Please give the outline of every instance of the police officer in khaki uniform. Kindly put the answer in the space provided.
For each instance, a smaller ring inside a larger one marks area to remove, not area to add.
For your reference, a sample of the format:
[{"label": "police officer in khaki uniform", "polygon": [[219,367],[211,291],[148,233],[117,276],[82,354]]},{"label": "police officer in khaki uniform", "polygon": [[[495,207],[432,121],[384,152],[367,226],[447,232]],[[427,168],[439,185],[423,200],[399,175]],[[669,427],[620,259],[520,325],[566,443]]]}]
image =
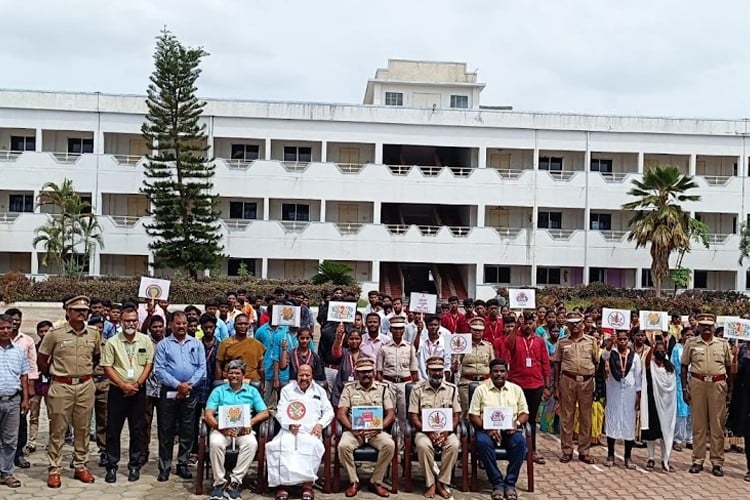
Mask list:
[{"label": "police officer in khaki uniform", "polygon": [[583,314],[576,312],[569,312],[566,317],[567,328],[570,334],[559,340],[553,360],[555,371],[555,396],[560,402],[561,432],[561,441],[562,455],[559,462],[566,463],[572,459],[576,406],[579,411],[578,451],[580,460],[593,465],[594,460],[589,453],[591,442],[592,409],[595,386],[595,376],[598,360],[598,350],[595,337],[583,334]]},{"label": "police officer in khaki uniform", "polygon": [[382,429],[386,428],[395,420],[393,396],[390,390],[385,384],[375,381],[375,365],[372,359],[361,357],[357,360],[355,369],[357,381],[348,383],[344,386],[337,410],[337,418],[344,430],[338,444],[338,454],[351,482],[344,494],[348,497],[357,496],[360,486],[353,455],[354,450],[366,443],[378,450],[378,459],[370,481],[370,489],[379,496],[387,498],[390,494],[383,485],[384,476],[395,451],[395,444],[391,436],[382,430],[354,430],[351,415],[351,408],[358,406],[381,406],[383,410],[383,420]]},{"label": "police officer in khaki uniform", "polygon": [[66,306],[67,321],[60,327],[50,330],[42,341],[39,349],[38,364],[41,372],[51,377],[51,383],[47,397],[50,425],[50,434],[47,448],[49,467],[48,488],[59,488],[61,484],[61,450],[68,427],[72,423],[74,438],[74,478],[86,483],[93,483],[95,479],[86,466],[89,456],[89,430],[94,401],[95,386],[92,377],[93,366],[98,363],[100,355],[100,335],[97,329],[86,325],[86,320],[89,309],[89,298],[85,296],[76,296],[67,301]]},{"label": "police officer in khaki uniform", "polygon": [[[415,443],[419,463],[425,475],[425,483],[427,487],[425,498],[432,498],[436,493],[444,498],[450,498],[451,494],[447,488],[451,481],[451,474],[458,457],[460,442],[454,431],[458,425],[461,413],[457,388],[454,384],[444,381],[444,375],[445,365],[442,357],[434,356],[427,359],[426,364],[429,378],[416,386],[411,392],[408,411],[412,424],[416,430]],[[432,408],[450,408],[452,412],[452,432],[424,430],[422,418],[422,410]],[[442,454],[437,485],[435,481],[435,447],[441,448]]]},{"label": "police officer in khaki uniform", "polygon": [[397,416],[401,429],[406,428],[407,408],[405,397],[405,387],[406,383],[418,381],[418,365],[414,346],[406,341],[403,337],[405,332],[406,320],[400,316],[393,316],[390,320],[390,332],[392,339],[385,344],[378,353],[376,362],[377,380],[385,381],[391,390],[396,404]]},{"label": "police officer in khaki uniform", "polygon": [[470,320],[469,324],[472,337],[472,349],[470,353],[459,355],[458,360],[460,363],[460,378],[458,383],[461,409],[462,409],[462,418],[465,418],[467,412],[469,407],[469,385],[473,382],[482,382],[490,378],[490,372],[489,363],[494,357],[493,346],[488,342],[483,339],[485,327],[483,318],[479,317],[475,317]]},{"label": "police officer in khaki uniform", "polygon": [[[724,425],[727,397],[731,393],[729,373],[732,359],[730,346],[726,340],[714,336],[716,316],[712,314],[699,314],[697,318],[699,334],[686,342],[680,361],[682,365],[681,378],[684,399],[691,406],[693,425],[693,441],[692,464],[688,472],[695,473],[702,471],[706,450],[706,438],[708,432],[710,439],[710,458],[713,476],[723,477],[724,447]],[[688,381],[688,371],[691,375]]]}]

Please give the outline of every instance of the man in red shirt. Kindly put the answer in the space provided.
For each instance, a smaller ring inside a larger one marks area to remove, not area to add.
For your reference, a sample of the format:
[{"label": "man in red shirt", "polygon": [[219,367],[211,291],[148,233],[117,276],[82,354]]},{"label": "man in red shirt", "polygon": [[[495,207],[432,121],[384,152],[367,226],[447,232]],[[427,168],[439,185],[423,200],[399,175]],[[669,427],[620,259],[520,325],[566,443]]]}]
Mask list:
[{"label": "man in red shirt", "polygon": [[486,302],[487,317],[486,315],[485,322],[484,339],[494,346],[494,344],[496,339],[504,336],[503,320],[498,315],[500,307],[497,299],[491,299]]},{"label": "man in red shirt", "polygon": [[532,446],[535,464],[545,464],[544,458],[536,455],[536,418],[541,399],[551,396],[551,373],[550,362],[545,340],[534,334],[535,324],[534,313],[525,311],[519,318],[519,327],[510,332],[504,343],[503,359],[507,360],[509,365],[508,380],[522,387],[529,409],[529,422],[532,430]]},{"label": "man in red shirt", "polygon": [[465,311],[460,320],[457,329],[457,333],[471,333],[469,322],[473,318],[477,316],[474,312],[474,303],[472,298],[467,298],[463,300],[464,311]]},{"label": "man in red shirt", "polygon": [[441,315],[441,326],[453,333],[458,333],[458,327],[464,316],[458,311],[458,302],[459,300],[457,296],[452,296],[448,298],[449,311]]},{"label": "man in red shirt", "polygon": [[510,334],[516,327],[516,318],[512,315],[506,315],[502,317],[503,323],[503,335],[495,339],[493,343],[495,357],[503,359],[506,354],[506,340]]}]

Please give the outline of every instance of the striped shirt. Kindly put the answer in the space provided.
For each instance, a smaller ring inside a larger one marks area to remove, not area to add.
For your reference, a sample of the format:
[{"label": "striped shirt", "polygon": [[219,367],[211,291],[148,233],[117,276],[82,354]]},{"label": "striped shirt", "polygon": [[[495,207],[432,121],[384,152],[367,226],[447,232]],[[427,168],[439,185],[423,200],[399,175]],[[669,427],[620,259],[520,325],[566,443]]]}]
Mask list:
[{"label": "striped shirt", "polygon": [[26,355],[29,366],[29,371],[28,375],[30,380],[36,380],[39,378],[39,374],[37,366],[37,349],[33,339],[28,335],[19,332],[19,333],[15,338],[11,339],[11,342],[22,350]]},{"label": "striped shirt", "polygon": [[12,343],[5,347],[0,346],[0,397],[12,396],[21,390],[21,376],[29,374],[29,366],[27,358],[23,351]]}]

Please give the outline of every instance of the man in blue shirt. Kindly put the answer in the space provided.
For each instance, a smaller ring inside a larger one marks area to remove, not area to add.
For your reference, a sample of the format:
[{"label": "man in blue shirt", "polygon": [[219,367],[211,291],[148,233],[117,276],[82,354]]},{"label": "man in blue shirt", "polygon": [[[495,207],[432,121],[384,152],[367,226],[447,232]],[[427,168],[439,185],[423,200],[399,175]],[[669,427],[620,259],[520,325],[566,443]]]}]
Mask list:
[{"label": "man in blue shirt", "polygon": [[[209,452],[214,478],[213,488],[210,498],[219,500],[224,497],[225,490],[230,499],[241,499],[240,489],[244,477],[255,456],[258,446],[252,427],[270,417],[265,403],[259,392],[250,385],[242,382],[246,372],[246,365],[240,358],[229,362],[226,367],[228,382],[216,387],[211,393],[206,404],[205,423],[211,429],[209,439]],[[253,414],[248,427],[221,428],[218,417],[220,406],[249,405]],[[233,441],[239,450],[236,464],[230,474],[230,480],[228,488],[224,463],[226,449]]]},{"label": "man in blue shirt", "polygon": [[187,335],[187,317],[184,312],[176,311],[172,317],[171,330],[172,334],[157,344],[154,365],[154,370],[157,380],[161,385],[157,410],[158,420],[157,424],[159,445],[159,470],[158,481],[163,482],[168,480],[172,464],[175,433],[179,438],[178,464],[176,474],[184,479],[191,479],[192,475],[188,469],[188,462],[194,436],[194,423],[199,385],[206,377],[206,361],[204,348],[201,341]]},{"label": "man in blue shirt", "polygon": [[[290,339],[291,335],[287,326],[272,326],[270,321],[262,326],[256,331],[255,338],[266,347],[263,360],[265,387],[263,397],[270,407],[275,405],[281,385],[281,377],[283,373],[278,368],[278,364],[280,360],[281,346],[281,342],[286,339],[288,349],[296,347]],[[277,306],[274,305],[269,307],[269,314],[272,318],[272,308]],[[274,370],[274,358],[276,361],[276,370]]]}]

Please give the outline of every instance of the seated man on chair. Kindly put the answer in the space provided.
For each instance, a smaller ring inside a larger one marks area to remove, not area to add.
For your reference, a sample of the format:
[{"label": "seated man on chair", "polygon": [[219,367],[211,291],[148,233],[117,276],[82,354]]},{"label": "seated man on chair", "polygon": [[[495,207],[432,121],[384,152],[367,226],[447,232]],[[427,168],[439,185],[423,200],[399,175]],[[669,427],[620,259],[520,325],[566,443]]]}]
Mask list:
[{"label": "seated man on chair", "polygon": [[[451,494],[447,487],[451,481],[452,470],[457,460],[460,446],[460,442],[455,432],[423,432],[422,410],[432,408],[450,408],[452,412],[452,427],[454,431],[458,425],[461,413],[457,388],[454,384],[444,381],[445,364],[443,356],[434,356],[426,359],[426,364],[428,379],[418,384],[411,392],[408,405],[409,416],[416,430],[415,444],[419,463],[424,472],[427,490],[424,496],[428,498],[434,498],[436,492],[443,498],[451,498]],[[443,451],[437,482],[435,478],[435,448],[439,448]],[[410,461],[410,456],[405,458]]]},{"label": "seated man on chair", "polygon": [[307,364],[300,364],[296,370],[296,378],[281,389],[276,418],[281,425],[281,431],[266,446],[269,487],[279,487],[275,496],[275,500],[288,500],[289,496],[283,485],[293,486],[303,484],[302,500],[314,500],[313,484],[318,478],[317,473],[325,452],[325,446],[322,441],[323,429],[329,426],[334,416],[334,411],[324,388],[313,381],[313,368]]},{"label": "seated man on chair", "polygon": [[[502,359],[495,359],[490,362],[490,380],[484,382],[477,387],[473,395],[468,412],[471,423],[476,430],[476,448],[478,456],[482,463],[493,486],[492,500],[517,500],[517,493],[515,487],[527,450],[526,438],[521,430],[528,420],[528,406],[523,391],[519,386],[507,381],[507,362]],[[486,408],[496,408],[499,407],[511,408],[514,416],[512,428],[505,430],[484,429],[483,413]],[[500,471],[497,464],[495,449],[499,444],[508,451],[509,463],[505,479]]]},{"label": "seated man on chair", "polygon": [[395,419],[394,400],[391,391],[385,384],[375,381],[375,363],[371,358],[359,357],[355,366],[357,380],[346,384],[341,395],[337,412],[337,418],[344,430],[338,444],[338,451],[351,483],[344,493],[348,497],[356,496],[360,488],[360,484],[354,460],[354,451],[366,443],[378,450],[378,457],[370,483],[370,489],[379,496],[388,497],[391,493],[382,485],[387,468],[393,457],[395,450],[395,444],[391,436],[383,430],[354,430],[351,415],[351,407],[364,406],[379,406],[383,408],[383,416],[382,429],[388,428]]},{"label": "seated man on chair", "polygon": [[[210,395],[206,404],[205,419],[207,426],[211,429],[209,437],[211,467],[213,471],[214,480],[211,499],[223,499],[225,490],[230,499],[241,499],[240,488],[244,477],[256,454],[258,443],[253,433],[252,427],[269,418],[269,413],[262,397],[256,388],[242,382],[246,372],[246,365],[240,358],[229,362],[226,367],[228,382],[214,388]],[[249,427],[237,428],[219,429],[218,415],[219,407],[223,406],[248,404],[254,414]],[[230,474],[230,481],[228,488],[224,463],[226,449],[231,446],[234,440],[238,450],[237,462]]]}]

